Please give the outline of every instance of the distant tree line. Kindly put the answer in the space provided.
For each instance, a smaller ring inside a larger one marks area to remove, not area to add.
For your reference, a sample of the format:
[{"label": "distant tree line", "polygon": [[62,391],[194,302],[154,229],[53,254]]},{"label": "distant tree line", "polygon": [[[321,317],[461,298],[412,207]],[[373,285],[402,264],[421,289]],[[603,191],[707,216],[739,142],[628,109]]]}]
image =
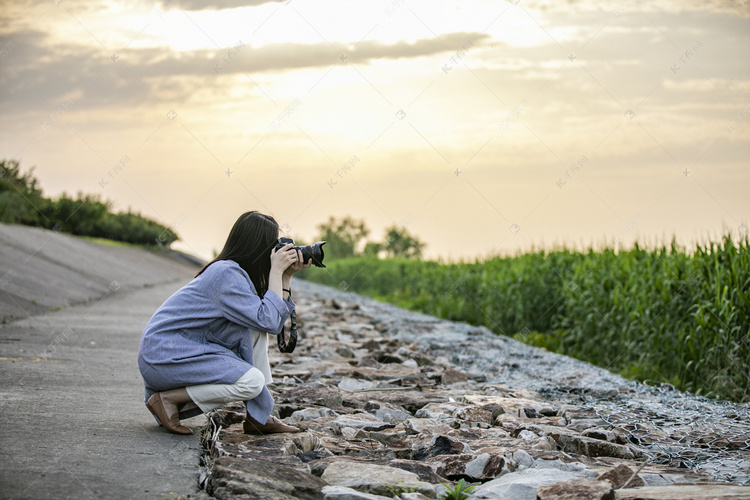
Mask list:
[{"label": "distant tree line", "polygon": [[0,160],[0,222],[20,224],[56,230],[77,235],[103,238],[135,244],[153,246],[168,246],[179,238],[175,232],[151,219],[130,211],[116,213],[112,212],[112,203],[96,195],[84,194],[80,191],[74,198],[65,193],[56,199],[45,197],[33,172],[33,167],[22,173],[18,160]]},{"label": "distant tree line", "polygon": [[366,241],[370,233],[363,220],[358,220],[347,216],[342,218],[329,217],[328,221],[317,226],[319,240],[327,241],[325,252],[337,258],[344,258],[361,256],[420,259],[426,244],[408,232],[405,227],[396,225],[386,228],[383,242]]}]

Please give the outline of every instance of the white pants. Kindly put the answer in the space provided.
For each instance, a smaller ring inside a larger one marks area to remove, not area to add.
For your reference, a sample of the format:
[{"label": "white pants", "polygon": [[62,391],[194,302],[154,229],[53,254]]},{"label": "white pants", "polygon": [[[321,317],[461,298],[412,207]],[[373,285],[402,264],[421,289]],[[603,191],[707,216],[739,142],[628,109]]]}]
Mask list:
[{"label": "white pants", "polygon": [[265,384],[272,383],[268,354],[268,334],[264,332],[253,332],[253,367],[244,374],[234,384],[203,384],[185,387],[187,392],[191,399],[204,413],[223,406],[228,403],[238,401],[245,401],[253,399],[259,395]]}]

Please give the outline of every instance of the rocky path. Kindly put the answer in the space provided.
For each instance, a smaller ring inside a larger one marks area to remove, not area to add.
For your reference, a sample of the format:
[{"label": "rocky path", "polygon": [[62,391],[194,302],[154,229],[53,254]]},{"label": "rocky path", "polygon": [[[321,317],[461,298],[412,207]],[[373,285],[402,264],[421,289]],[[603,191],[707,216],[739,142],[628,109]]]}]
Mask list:
[{"label": "rocky path", "polygon": [[729,499],[750,498],[750,408],[746,405],[713,402],[664,387],[655,388],[628,381],[601,369],[491,334],[487,329],[449,322],[298,280],[295,293],[302,335],[294,354],[271,354],[278,416],[302,429],[300,434],[255,437],[242,434],[242,407],[235,404],[212,414],[203,437],[204,449],[202,482],[208,493],[217,498],[359,500],[436,498],[462,478],[473,485],[472,498],[561,498],[566,492],[581,495],[573,498],[718,498]]}]

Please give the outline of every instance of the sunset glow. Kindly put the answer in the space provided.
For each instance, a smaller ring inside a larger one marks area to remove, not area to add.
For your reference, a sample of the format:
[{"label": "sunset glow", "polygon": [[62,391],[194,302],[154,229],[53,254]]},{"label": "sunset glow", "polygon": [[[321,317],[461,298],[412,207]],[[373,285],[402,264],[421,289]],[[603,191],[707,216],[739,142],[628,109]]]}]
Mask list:
[{"label": "sunset glow", "polygon": [[346,2],[198,0],[103,2],[75,0],[48,0],[3,5],[0,52],[3,125],[0,141],[1,157],[18,159],[24,169],[33,166],[46,194],[86,192],[112,200],[116,209],[132,208],[173,227],[183,240],[174,245],[208,259],[221,245],[237,215],[252,208],[273,214],[294,238],[311,241],[316,227],[330,216],[363,218],[378,240],[386,227],[398,223],[427,243],[426,256],[456,259],[526,251],[552,245],[578,247],[668,242],[674,234],[683,245],[725,233],[745,234],[750,217],[750,21],[750,4],[733,1],[698,2],[617,0],[612,2],[482,1],[443,3],[409,0]]}]

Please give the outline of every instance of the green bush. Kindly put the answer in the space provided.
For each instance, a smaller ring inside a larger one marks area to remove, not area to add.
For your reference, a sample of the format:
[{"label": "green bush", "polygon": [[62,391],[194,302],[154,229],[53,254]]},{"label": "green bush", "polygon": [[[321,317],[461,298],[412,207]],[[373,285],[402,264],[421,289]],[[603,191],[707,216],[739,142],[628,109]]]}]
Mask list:
[{"label": "green bush", "polygon": [[55,200],[44,197],[36,179],[33,174],[33,168],[26,172],[22,172],[18,162],[14,160],[1,160],[0,165],[0,222],[22,224],[57,230],[77,235],[103,238],[146,246],[168,246],[179,238],[173,230],[139,214],[131,212],[112,213],[110,201],[102,201],[99,196],[80,193],[74,198],[65,193]]}]

